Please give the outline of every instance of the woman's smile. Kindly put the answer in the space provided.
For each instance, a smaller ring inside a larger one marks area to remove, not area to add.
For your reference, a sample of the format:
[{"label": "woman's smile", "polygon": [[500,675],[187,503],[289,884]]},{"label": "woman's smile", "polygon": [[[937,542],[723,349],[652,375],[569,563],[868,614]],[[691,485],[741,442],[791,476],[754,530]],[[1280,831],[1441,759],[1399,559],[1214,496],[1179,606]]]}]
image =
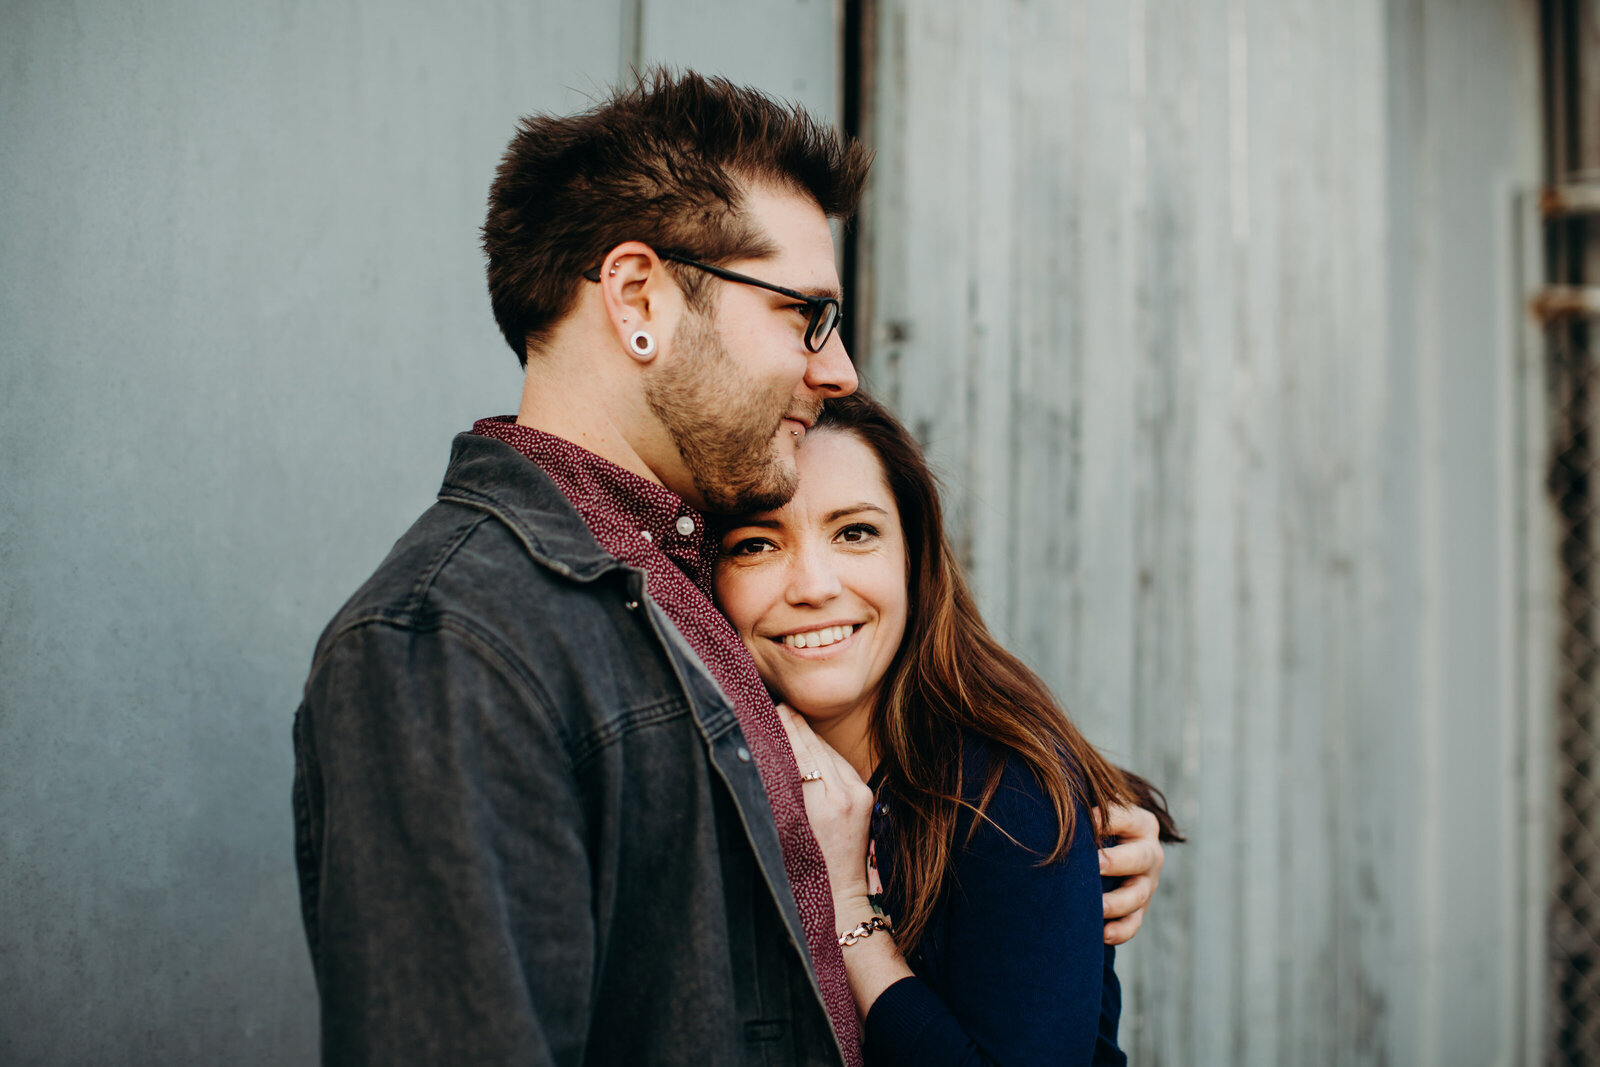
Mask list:
[{"label": "woman's smile", "polygon": [[816,655],[822,655],[824,649],[834,653],[842,651],[849,646],[850,641],[864,624],[858,623],[837,625],[830,625],[801,632],[785,634],[771,639],[798,653],[812,652]]}]

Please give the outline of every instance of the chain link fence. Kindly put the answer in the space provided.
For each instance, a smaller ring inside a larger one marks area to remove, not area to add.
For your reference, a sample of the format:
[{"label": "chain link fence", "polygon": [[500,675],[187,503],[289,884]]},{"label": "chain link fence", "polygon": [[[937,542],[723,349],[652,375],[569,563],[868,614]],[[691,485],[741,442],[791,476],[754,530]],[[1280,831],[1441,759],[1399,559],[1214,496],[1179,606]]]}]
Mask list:
[{"label": "chain link fence", "polygon": [[1539,0],[1547,186],[1541,201],[1545,220],[1544,288],[1534,307],[1546,323],[1548,422],[1551,450],[1547,485],[1556,522],[1556,664],[1553,745],[1554,819],[1549,934],[1547,1063],[1562,1065],[1600,1065],[1600,793],[1595,778],[1600,755],[1600,378],[1595,341],[1600,340],[1600,0]]},{"label": "chain link fence", "polygon": [[1548,1061],[1564,1065],[1600,1064],[1600,792],[1594,779],[1600,748],[1600,380],[1593,354],[1591,323],[1571,315],[1550,323],[1548,376],[1553,450],[1548,485],[1557,513],[1559,602],[1556,750],[1556,849],[1550,931],[1551,1026]]}]

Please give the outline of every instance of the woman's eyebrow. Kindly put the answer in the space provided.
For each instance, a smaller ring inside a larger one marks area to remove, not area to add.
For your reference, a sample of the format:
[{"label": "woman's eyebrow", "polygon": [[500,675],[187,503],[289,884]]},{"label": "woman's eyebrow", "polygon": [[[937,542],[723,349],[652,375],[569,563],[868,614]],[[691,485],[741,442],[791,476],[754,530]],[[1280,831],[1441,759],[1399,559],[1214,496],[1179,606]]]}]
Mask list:
[{"label": "woman's eyebrow", "polygon": [[742,518],[728,528],[730,532],[746,527],[754,527],[770,529],[780,529],[780,522],[774,518]]},{"label": "woman's eyebrow", "polygon": [[826,517],[824,521],[830,523],[846,516],[866,511],[875,512],[886,517],[888,516],[888,512],[880,506],[864,502],[831,511]]}]

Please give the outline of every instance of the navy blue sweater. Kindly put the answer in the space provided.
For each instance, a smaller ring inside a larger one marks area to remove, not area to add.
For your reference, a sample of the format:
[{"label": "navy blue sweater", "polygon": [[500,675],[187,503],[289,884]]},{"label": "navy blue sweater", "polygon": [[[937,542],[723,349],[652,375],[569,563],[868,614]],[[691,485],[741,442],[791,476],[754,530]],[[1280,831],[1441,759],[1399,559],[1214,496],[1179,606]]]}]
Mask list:
[{"label": "navy blue sweater", "polygon": [[[1027,767],[1013,757],[987,812],[995,825],[983,821],[969,843],[965,838],[974,817],[964,810],[958,822],[954,863],[922,941],[907,958],[914,975],[892,985],[875,1001],[865,1021],[866,1058],[873,1067],[961,1065],[1126,1064],[1116,1044],[1121,991],[1113,969],[1114,949],[1103,943],[1102,885],[1092,829],[1086,812],[1078,811],[1071,848],[1062,860],[1040,867],[1039,860],[1054,848],[1058,825],[1052,806]],[[903,900],[895,874],[895,811],[893,799],[881,800],[872,825],[877,858],[892,917]],[[988,746],[969,738],[962,760],[966,799],[976,804],[987,776]]]}]

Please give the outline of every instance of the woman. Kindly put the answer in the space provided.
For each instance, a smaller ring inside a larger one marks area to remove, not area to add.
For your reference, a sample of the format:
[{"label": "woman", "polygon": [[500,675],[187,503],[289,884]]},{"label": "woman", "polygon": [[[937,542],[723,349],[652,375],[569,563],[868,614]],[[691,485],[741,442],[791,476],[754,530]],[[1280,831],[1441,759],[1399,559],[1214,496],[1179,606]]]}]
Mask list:
[{"label": "woman", "polygon": [[[1182,840],[1146,784],[1108,764],[1066,719],[1040,680],[987,634],[945,538],[935,483],[913,439],[885,409],[859,394],[829,403],[799,452],[800,489],[785,508],[736,518],[724,529],[715,585],[719,604],[749,648],[768,687],[799,716],[781,707],[805,785],[808,812],[828,866],[847,974],[862,1017],[869,1058],[876,1063],[1124,1063],[1115,1043],[1120,1000],[1111,948],[1103,943],[1101,888],[1089,809],[1112,803],[1143,803],[1157,812],[1166,840]],[[881,878],[889,921],[868,897]]]}]

